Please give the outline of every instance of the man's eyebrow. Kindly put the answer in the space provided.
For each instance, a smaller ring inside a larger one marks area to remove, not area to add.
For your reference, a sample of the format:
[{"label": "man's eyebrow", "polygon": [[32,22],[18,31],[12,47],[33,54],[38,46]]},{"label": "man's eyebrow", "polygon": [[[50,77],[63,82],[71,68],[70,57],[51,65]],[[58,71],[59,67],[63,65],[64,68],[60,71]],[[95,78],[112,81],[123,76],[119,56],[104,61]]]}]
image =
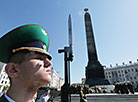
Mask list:
[{"label": "man's eyebrow", "polygon": [[47,55],[41,54],[40,55],[38,52],[37,57],[45,58],[48,58]]}]

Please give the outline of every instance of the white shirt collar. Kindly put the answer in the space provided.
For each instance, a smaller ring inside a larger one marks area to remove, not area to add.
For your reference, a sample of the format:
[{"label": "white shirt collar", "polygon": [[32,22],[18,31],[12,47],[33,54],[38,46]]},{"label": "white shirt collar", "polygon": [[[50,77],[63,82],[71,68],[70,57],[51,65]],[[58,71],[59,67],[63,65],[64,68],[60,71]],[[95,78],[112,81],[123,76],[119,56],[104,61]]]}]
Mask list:
[{"label": "white shirt collar", "polygon": [[10,102],[17,102],[15,101],[8,96],[7,95],[5,92],[4,97]]},{"label": "white shirt collar", "polygon": [[[7,95],[5,92],[4,97],[10,102],[17,102],[15,101],[8,96]],[[34,98],[33,101],[34,102],[35,102]]]}]

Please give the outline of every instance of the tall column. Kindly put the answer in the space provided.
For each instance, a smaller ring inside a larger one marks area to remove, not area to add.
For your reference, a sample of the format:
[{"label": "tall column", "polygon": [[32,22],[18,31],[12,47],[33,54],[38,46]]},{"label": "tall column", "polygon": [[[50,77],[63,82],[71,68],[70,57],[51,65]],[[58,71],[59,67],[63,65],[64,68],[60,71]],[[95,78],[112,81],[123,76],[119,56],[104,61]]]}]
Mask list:
[{"label": "tall column", "polygon": [[85,17],[85,21],[86,35],[87,42],[88,52],[88,60],[91,61],[98,61],[96,49],[94,37],[92,26],[91,21],[90,15],[86,10]]},{"label": "tall column", "polygon": [[105,78],[104,71],[103,67],[98,60],[96,48],[95,44],[94,35],[92,27],[91,18],[89,12],[88,14],[88,9],[85,9],[85,22],[86,36],[87,42],[88,58],[88,64],[86,68],[86,81],[85,83],[90,85],[88,86],[103,85],[109,85],[108,79],[107,81]]}]

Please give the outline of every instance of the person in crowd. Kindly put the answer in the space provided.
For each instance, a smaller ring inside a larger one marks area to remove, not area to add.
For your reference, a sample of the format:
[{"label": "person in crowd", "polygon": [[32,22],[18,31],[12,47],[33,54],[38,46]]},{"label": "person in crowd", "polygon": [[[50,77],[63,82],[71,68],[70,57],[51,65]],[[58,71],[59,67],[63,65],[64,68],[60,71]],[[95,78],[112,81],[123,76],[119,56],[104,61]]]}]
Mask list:
[{"label": "person in crowd", "polygon": [[83,87],[81,85],[80,87],[80,102],[87,102],[86,96],[85,95],[83,91]]},{"label": "person in crowd", "polygon": [[120,94],[121,93],[120,89],[121,85],[118,83],[116,83],[115,86],[115,93]]},{"label": "person in crowd", "polygon": [[132,94],[134,94],[134,85],[133,87],[132,83],[128,83],[128,86],[127,84],[129,92]]},{"label": "person in crowd", "polygon": [[4,63],[6,63],[5,70],[10,80],[10,86],[7,92],[0,97],[0,102],[34,102],[34,96],[39,88],[50,83],[51,81],[51,72],[50,67],[52,64],[51,60],[52,58],[50,54],[48,53],[49,43],[49,39],[47,31],[40,25],[38,24],[27,24],[14,29],[6,34],[2,37],[0,39],[0,61]]},{"label": "person in crowd", "polygon": [[45,93],[41,95],[40,100],[39,98],[39,102],[53,102],[53,99],[51,95],[50,94],[50,88],[46,88]]},{"label": "person in crowd", "polygon": [[98,87],[98,92],[101,93],[102,91],[101,87]]}]

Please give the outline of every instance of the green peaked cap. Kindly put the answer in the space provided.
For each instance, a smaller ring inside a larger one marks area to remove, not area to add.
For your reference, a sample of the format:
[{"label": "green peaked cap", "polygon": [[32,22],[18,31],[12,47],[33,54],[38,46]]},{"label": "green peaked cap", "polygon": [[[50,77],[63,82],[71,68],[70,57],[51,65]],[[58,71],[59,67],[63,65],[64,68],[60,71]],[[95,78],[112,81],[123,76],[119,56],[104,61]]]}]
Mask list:
[{"label": "green peaked cap", "polygon": [[6,34],[2,37],[0,39],[0,61],[6,63],[8,63],[11,56],[16,52],[24,50],[33,51],[39,52],[47,55],[50,60],[52,58],[50,54],[47,52],[49,47],[49,37],[47,32],[41,25],[37,24],[26,24],[28,25],[24,25],[14,29]]}]

